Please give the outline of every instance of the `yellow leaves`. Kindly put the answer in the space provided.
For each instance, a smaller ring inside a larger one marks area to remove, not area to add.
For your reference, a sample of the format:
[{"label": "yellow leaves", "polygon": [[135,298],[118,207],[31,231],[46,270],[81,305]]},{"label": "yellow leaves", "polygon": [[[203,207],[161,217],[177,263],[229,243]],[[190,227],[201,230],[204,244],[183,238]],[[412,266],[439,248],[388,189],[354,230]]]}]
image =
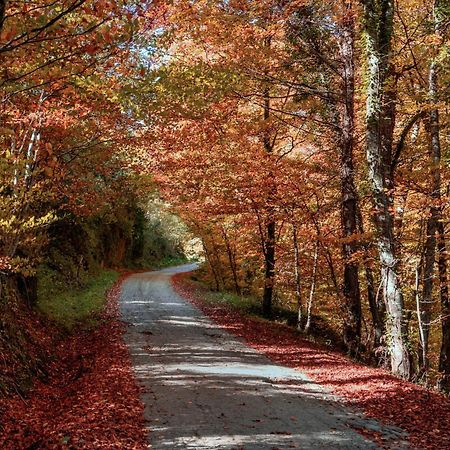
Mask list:
[{"label": "yellow leaves", "polygon": [[2,233],[18,233],[23,234],[33,230],[47,226],[51,223],[55,221],[57,217],[53,211],[51,211],[46,214],[42,216],[36,216],[26,217],[24,218],[18,215],[14,214],[8,215],[10,217],[0,218],[0,229]]},{"label": "yellow leaves", "polygon": [[438,34],[431,34],[427,36],[426,36],[424,40],[425,45],[430,46],[440,46],[443,42],[443,36],[442,36]]}]

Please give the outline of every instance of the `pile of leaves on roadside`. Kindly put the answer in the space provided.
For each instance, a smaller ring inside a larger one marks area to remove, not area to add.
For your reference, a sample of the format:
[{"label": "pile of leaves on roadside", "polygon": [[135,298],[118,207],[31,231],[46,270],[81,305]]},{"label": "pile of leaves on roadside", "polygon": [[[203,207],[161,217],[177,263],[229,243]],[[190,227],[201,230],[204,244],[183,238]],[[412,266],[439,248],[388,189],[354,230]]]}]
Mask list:
[{"label": "pile of leaves on roadside", "polygon": [[107,304],[100,318],[100,324],[94,329],[77,329],[66,339],[62,340],[54,351],[53,363],[47,369],[47,377],[43,380],[37,380],[32,388],[26,396],[17,394],[0,399],[0,414],[2,418],[0,432],[0,449],[35,449],[78,448],[101,449],[106,448],[139,449],[147,448],[143,414],[143,406],[139,399],[139,389],[133,377],[128,351],[122,339],[124,326],[118,319],[118,298],[120,287],[120,281],[109,291]]},{"label": "pile of leaves on roadside", "polygon": [[[365,414],[385,424],[400,427],[408,433],[410,443],[413,448],[432,449],[450,448],[450,399],[443,395],[398,378],[379,368],[365,366],[352,361],[344,355],[304,339],[294,329],[281,324],[266,321],[250,316],[246,316],[238,310],[223,304],[214,304],[204,300],[205,291],[200,285],[189,283],[188,274],[180,273],[173,278],[174,287],[182,296],[190,301],[212,319],[230,332],[246,340],[249,345],[264,353],[273,361],[302,371],[315,381],[327,387],[346,402],[363,410]],[[378,442],[382,447],[384,442]]]}]

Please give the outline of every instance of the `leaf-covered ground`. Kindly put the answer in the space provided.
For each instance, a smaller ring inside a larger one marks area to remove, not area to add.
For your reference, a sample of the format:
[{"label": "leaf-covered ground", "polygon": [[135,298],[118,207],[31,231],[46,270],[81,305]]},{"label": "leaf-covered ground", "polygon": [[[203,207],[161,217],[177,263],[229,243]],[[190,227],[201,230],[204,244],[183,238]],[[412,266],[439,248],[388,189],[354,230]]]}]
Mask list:
[{"label": "leaf-covered ground", "polygon": [[[222,304],[218,305],[203,301],[202,288],[187,281],[186,274],[177,274],[173,279],[174,287],[182,296],[190,301],[216,322],[232,333],[245,339],[249,345],[264,353],[274,361],[301,370],[309,375],[315,381],[326,386],[348,403],[362,409],[367,415],[387,424],[399,426],[408,433],[411,446],[415,448],[438,449],[450,448],[450,398],[395,377],[382,369],[365,366],[354,362],[342,354],[334,352],[301,338],[295,330],[286,326],[261,320],[255,317],[245,316],[236,309]],[[381,436],[370,436],[382,445]]]},{"label": "leaf-covered ground", "polygon": [[132,373],[128,351],[122,339],[124,325],[118,320],[118,298],[120,287],[120,280],[109,292],[106,307],[100,318],[100,324],[93,330],[77,330],[66,339],[62,340],[54,351],[54,360],[48,369],[48,375],[42,380],[36,382],[33,388],[26,397],[19,395],[0,399],[0,414],[1,418],[0,437],[0,448],[5,450],[10,449],[102,449],[109,448],[132,449],[142,449],[147,448],[143,414],[143,406],[139,399],[139,390]]}]

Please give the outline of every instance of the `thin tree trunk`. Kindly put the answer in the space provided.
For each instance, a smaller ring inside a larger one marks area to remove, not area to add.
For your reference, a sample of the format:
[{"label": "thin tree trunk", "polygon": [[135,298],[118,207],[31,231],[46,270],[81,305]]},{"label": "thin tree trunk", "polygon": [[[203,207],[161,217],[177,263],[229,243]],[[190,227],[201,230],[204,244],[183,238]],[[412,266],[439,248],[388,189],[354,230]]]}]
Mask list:
[{"label": "thin tree trunk", "polygon": [[296,292],[297,314],[297,329],[300,330],[302,329],[302,324],[304,316],[303,307],[303,303],[301,287],[301,279],[300,262],[298,242],[296,223],[292,223],[293,240],[294,252],[294,268],[295,282]]},{"label": "thin tree trunk", "polygon": [[208,263],[214,278],[216,287],[216,291],[219,291],[220,289],[219,279],[215,269],[214,264],[212,260],[211,255],[207,246],[203,238],[200,240],[202,241],[202,245],[204,250],[206,259]]},{"label": "thin tree trunk", "polygon": [[316,241],[314,251],[313,268],[311,280],[311,285],[308,299],[307,308],[307,314],[305,327],[304,329],[305,333],[309,333],[312,321],[312,311],[314,295],[316,287],[317,271],[318,264],[319,248],[319,241]]},{"label": "thin tree trunk", "polygon": [[339,112],[338,143],[341,153],[341,223],[344,242],[342,246],[342,252],[344,263],[344,281],[343,285],[344,309],[345,316],[343,334],[344,342],[350,354],[355,355],[359,352],[361,333],[361,303],[358,273],[358,264],[355,258],[358,247],[356,239],[357,229],[357,196],[354,181],[354,165],[353,161],[354,131],[354,19],[352,2],[348,2],[345,7],[345,12],[339,31],[340,40],[339,47],[342,64],[342,96],[341,107]]},{"label": "thin tree trunk", "polygon": [[[428,128],[430,137],[429,156],[431,171],[431,187],[430,198],[431,202],[430,211],[426,227],[426,239],[424,247],[425,253],[423,288],[420,310],[420,317],[422,325],[420,356],[420,372],[427,372],[429,364],[428,352],[431,315],[433,300],[433,288],[436,247],[436,236],[438,220],[442,221],[441,212],[441,154],[439,130],[439,110],[435,108],[429,112],[428,122]],[[437,68],[436,61],[434,60],[430,63],[429,76],[429,96],[432,102],[436,102],[437,96]]]},{"label": "thin tree trunk", "polygon": [[221,280],[223,288],[226,289],[226,280],[224,274],[223,268],[222,267],[222,263],[220,259],[220,250],[214,238],[214,233],[211,234],[212,254],[213,256],[217,265],[217,269],[216,272],[219,279]]},{"label": "thin tree trunk", "polygon": [[438,223],[437,229],[438,231],[438,267],[440,287],[441,318],[442,334],[442,338],[439,362],[439,369],[440,377],[438,383],[438,387],[446,392],[450,392],[450,306],[448,280],[448,266],[446,249],[445,228],[442,219]]},{"label": "thin tree trunk", "polygon": [[433,285],[435,258],[436,242],[436,230],[438,213],[437,212],[437,207],[433,206],[430,209],[430,216],[427,221],[426,226],[426,238],[424,246],[423,288],[418,307],[419,309],[420,340],[419,357],[419,373],[426,374],[429,366],[429,360],[428,355],[431,315],[433,300]]},{"label": "thin tree trunk", "polygon": [[394,236],[393,205],[393,184],[392,161],[393,133],[395,118],[395,96],[392,64],[390,58],[393,27],[394,4],[393,0],[362,0],[364,11],[363,25],[366,42],[368,79],[366,113],[366,152],[373,199],[375,204],[375,220],[383,286],[383,297],[386,305],[387,315],[386,328],[388,336],[388,345],[392,372],[404,378],[411,378],[411,367],[402,291],[398,270],[399,266],[396,252]]},{"label": "thin tree trunk", "polygon": [[265,248],[265,278],[263,298],[263,313],[265,317],[270,317],[272,313],[272,308],[273,292],[275,276],[275,221],[270,221],[267,226],[267,238]]},{"label": "thin tree trunk", "polygon": [[416,304],[416,310],[418,321],[419,341],[418,356],[419,368],[417,374],[418,379],[425,373],[424,362],[426,359],[426,353],[425,348],[428,346],[424,344],[427,339],[425,335],[425,331],[426,327],[423,320],[423,304],[422,297],[420,293],[420,280],[421,280],[424,262],[424,255],[422,254],[417,264],[415,271],[415,289],[414,289]]},{"label": "thin tree trunk", "polygon": [[0,32],[3,28],[4,23],[5,19],[5,15],[7,6],[7,0],[0,0]]},{"label": "thin tree trunk", "polygon": [[225,243],[227,253],[230,266],[232,273],[235,289],[236,294],[241,295],[241,291],[240,286],[238,281],[237,268],[236,262],[235,253],[232,248],[226,231],[224,227],[225,226],[221,226],[222,235]]},{"label": "thin tree trunk", "polygon": [[[272,310],[273,294],[275,278],[275,254],[276,232],[276,225],[274,215],[273,201],[275,192],[274,175],[271,170],[268,175],[269,191],[267,199],[268,201],[267,211],[266,234],[264,249],[265,266],[263,299],[262,306],[264,316],[269,317],[272,315]],[[266,128],[264,131],[263,141],[264,149],[269,156],[273,150],[273,144],[269,127],[270,113],[270,89],[268,83],[264,88],[263,94],[264,98],[264,106],[263,117]],[[271,43],[271,37],[265,38],[265,46],[270,49]]]},{"label": "thin tree trunk", "polygon": [[[437,106],[438,102],[438,63],[437,58],[433,58],[430,65],[428,81],[428,90],[430,101],[435,107],[431,109],[429,113],[430,159],[432,171],[432,203],[429,220],[437,237],[439,290],[441,309],[442,338],[440,351],[439,366],[440,377],[438,381],[439,388],[446,391],[450,391],[450,308],[447,269],[447,262],[445,228],[442,211],[441,184],[441,155],[439,110]],[[435,0],[433,7],[434,30],[437,35],[441,35],[443,19],[440,0]],[[431,285],[428,289],[432,292],[432,278],[428,281]],[[433,251],[433,264],[435,255]],[[433,242],[436,246],[436,238]]]},{"label": "thin tree trunk", "polygon": [[[384,333],[384,327],[383,318],[385,313],[385,309],[382,301],[379,301],[379,296],[376,295],[375,288],[375,283],[372,269],[367,260],[369,256],[369,252],[370,248],[368,243],[363,242],[362,247],[363,247],[366,261],[364,265],[367,288],[367,295],[369,307],[371,313],[374,336],[373,347],[377,348],[381,345],[381,341]],[[357,215],[358,223],[358,230],[360,234],[364,234],[364,225],[361,211],[358,205]]]}]

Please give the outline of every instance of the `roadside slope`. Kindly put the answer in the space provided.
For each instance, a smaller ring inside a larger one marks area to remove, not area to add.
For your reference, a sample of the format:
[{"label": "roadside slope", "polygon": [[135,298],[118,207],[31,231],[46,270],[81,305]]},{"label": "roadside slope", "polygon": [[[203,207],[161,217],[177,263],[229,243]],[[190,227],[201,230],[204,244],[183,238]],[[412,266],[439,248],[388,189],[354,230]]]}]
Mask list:
[{"label": "roadside slope", "polygon": [[75,329],[69,337],[61,341],[53,354],[54,361],[47,369],[46,377],[36,381],[32,390],[25,397],[19,394],[0,400],[1,427],[0,432],[0,448],[7,450],[11,449],[47,449],[82,448],[101,449],[105,448],[146,449],[146,438],[143,427],[143,407],[139,400],[139,390],[132,375],[128,351],[122,340],[124,329],[123,324],[118,320],[117,301],[122,280],[119,280],[109,292],[104,312],[98,317],[100,324],[92,329]]}]

